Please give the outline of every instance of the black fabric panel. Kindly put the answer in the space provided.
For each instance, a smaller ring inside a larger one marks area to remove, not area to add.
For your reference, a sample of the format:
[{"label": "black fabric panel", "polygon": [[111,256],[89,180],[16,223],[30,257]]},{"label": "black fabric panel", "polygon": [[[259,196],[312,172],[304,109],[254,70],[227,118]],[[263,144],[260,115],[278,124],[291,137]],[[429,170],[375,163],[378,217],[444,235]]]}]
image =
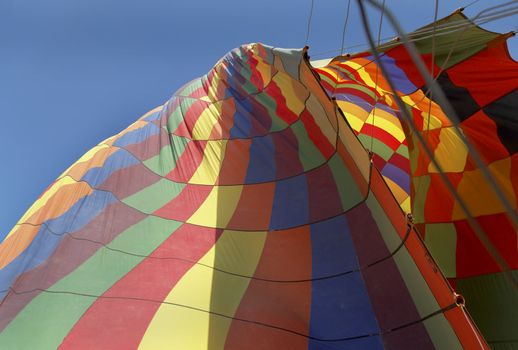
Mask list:
[{"label": "black fabric panel", "polygon": [[498,135],[502,143],[512,155],[518,151],[518,90],[515,90],[490,104],[482,110],[496,123],[497,127]]},{"label": "black fabric panel", "polygon": [[[456,86],[450,79],[447,74],[448,73],[443,72],[438,76],[437,82],[441,87],[453,108],[456,112],[460,122],[464,121],[481,108],[471,96],[466,88],[460,86]],[[432,100],[438,103],[433,97],[432,95]],[[439,104],[444,109],[444,105]]]}]

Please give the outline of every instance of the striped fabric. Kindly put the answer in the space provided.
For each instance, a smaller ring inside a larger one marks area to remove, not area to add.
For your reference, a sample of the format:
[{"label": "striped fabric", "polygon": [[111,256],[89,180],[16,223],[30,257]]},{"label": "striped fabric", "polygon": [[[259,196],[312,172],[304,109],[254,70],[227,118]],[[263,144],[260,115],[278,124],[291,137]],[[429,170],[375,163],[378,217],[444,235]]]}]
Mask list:
[{"label": "striped fabric", "polygon": [[311,68],[304,51],[274,49],[257,43],[232,50],[206,75],[184,86],[163,106],[151,111],[119,134],[100,143],[62,174],[25,214],[0,247],[1,264],[0,347],[4,349],[436,349],[488,348],[456,295],[449,286],[379,172]]},{"label": "striped fabric", "polygon": [[[450,282],[467,299],[467,306],[488,342],[495,349],[517,348],[518,292],[468,222],[467,217],[446,187],[437,169],[433,166],[413,132],[399,114],[393,95],[377,64],[368,52],[349,57],[345,56],[334,58],[327,66],[316,69],[328,96],[336,98],[349,123],[366,149],[373,151],[373,160],[404,211],[411,212],[429,250]],[[508,54],[506,43],[509,34],[492,33],[471,24],[462,13],[457,12],[437,22],[441,24],[465,22],[469,26],[461,32],[444,33],[436,37],[432,69],[432,39],[413,35],[423,59],[447,97],[460,120],[459,129],[472,144],[516,212],[518,195],[518,64]],[[381,60],[387,69],[418,130],[424,137],[435,158],[461,198],[467,203],[468,209],[511,270],[511,274],[518,278],[518,233],[508,216],[504,207],[468,152],[467,147],[456,133],[450,118],[427,92],[425,84],[402,44],[391,42],[381,47],[382,53]]]}]

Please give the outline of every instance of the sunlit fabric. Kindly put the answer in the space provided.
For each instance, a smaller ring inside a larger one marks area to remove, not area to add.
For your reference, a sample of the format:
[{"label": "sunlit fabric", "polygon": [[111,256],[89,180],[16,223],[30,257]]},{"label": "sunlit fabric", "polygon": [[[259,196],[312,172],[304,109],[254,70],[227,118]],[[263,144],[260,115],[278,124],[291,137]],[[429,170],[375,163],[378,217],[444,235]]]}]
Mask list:
[{"label": "sunlit fabric", "polygon": [[[491,347],[505,349],[518,345],[516,338],[518,315],[518,292],[504,275],[485,245],[477,237],[466,216],[454,199],[409,126],[398,111],[393,94],[373,57],[369,52],[349,57],[338,57],[317,71],[328,94],[334,98],[365,148],[373,152],[373,162],[380,171],[404,211],[411,212],[428,248],[444,274],[467,301],[467,307]],[[459,128],[479,153],[482,159],[515,210],[517,205],[518,181],[518,64],[509,56],[505,40],[509,35],[492,33],[472,25],[461,33],[457,32],[437,36],[433,45],[431,37],[415,42],[425,62],[448,99],[460,120]],[[418,131],[422,134],[442,169],[468,207],[469,211],[485,232],[514,275],[518,275],[518,251],[517,232],[500,201],[469,154],[466,146],[454,130],[452,121],[428,93],[424,82],[402,44],[393,42],[381,47],[383,51],[381,59],[412,117]],[[461,13],[456,13],[438,22],[442,24],[458,21],[469,23]],[[432,49],[434,57],[432,68]]]},{"label": "sunlit fabric", "polygon": [[380,173],[311,68],[304,51],[275,49],[254,43],[230,52],[206,75],[184,86],[163,106],[150,112],[120,133],[100,143],[69,168],[41,195],[0,246],[2,304],[0,308],[0,348],[10,349],[440,349],[487,348],[459,300],[424,247],[423,241],[396,201]]}]

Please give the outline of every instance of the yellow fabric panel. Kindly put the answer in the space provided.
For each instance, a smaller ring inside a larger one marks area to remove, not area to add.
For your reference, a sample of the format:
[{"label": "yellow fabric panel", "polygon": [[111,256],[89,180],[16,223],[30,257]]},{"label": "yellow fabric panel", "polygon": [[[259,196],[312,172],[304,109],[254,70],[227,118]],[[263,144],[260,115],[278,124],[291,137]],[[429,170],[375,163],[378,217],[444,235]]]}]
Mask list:
[{"label": "yellow fabric panel", "polygon": [[369,115],[369,112],[368,112],[354,103],[338,100],[337,102],[338,106],[343,112],[349,123],[355,132],[359,132]]},{"label": "yellow fabric panel", "polygon": [[422,130],[424,131],[438,129],[444,126],[441,120],[432,114],[430,114],[426,111],[427,112],[421,112],[421,116],[423,117],[423,126]]},{"label": "yellow fabric panel", "polygon": [[[265,86],[270,82],[272,75],[272,67],[270,64],[263,62],[265,61],[257,56],[258,61],[256,67],[257,70],[260,74],[263,82],[264,87]],[[254,49],[254,52],[258,53],[258,46],[256,45]]]},{"label": "yellow fabric panel", "polygon": [[281,57],[280,57],[274,53],[273,65],[279,72],[275,75],[281,74],[285,74],[287,73],[282,73],[286,71]]},{"label": "yellow fabric panel", "polygon": [[[306,65],[301,65],[300,70],[301,80],[311,94],[319,101],[329,101],[330,99],[326,92],[319,84],[315,85],[316,81],[313,77],[314,73],[311,68]],[[320,105],[326,113],[326,116],[336,134],[336,130],[338,129],[337,118],[336,103],[320,103]],[[333,139],[337,138],[335,135]]]},{"label": "yellow fabric panel", "polygon": [[428,112],[441,122],[441,126],[448,127],[452,125],[450,120],[447,118],[439,105],[432,101],[430,105],[430,100],[424,94],[422,90],[418,89],[418,90],[411,94],[403,97],[403,101],[414,108],[419,110]]},{"label": "yellow fabric panel", "polygon": [[276,85],[280,88],[282,94],[285,98],[285,102],[287,107],[293,112],[299,116],[305,108],[304,99],[300,99],[297,95],[303,94],[299,90],[297,94],[292,89],[297,88],[300,90],[307,90],[301,86],[300,83],[296,84],[293,80],[288,74],[279,72],[272,78]]},{"label": "yellow fabric panel", "polygon": [[[375,77],[371,76],[367,70],[366,70],[364,65],[370,61],[365,59],[361,60],[348,61],[344,64],[356,70],[363,82],[370,88],[374,89],[381,95],[387,94],[387,91],[381,87],[385,83],[382,77],[381,72],[378,73],[378,81],[377,83],[374,81]],[[365,61],[365,63],[360,63],[361,61]]]},{"label": "yellow fabric panel", "polygon": [[221,80],[219,76],[219,72],[217,71],[216,71],[212,78],[209,85],[207,82],[207,89],[206,93],[209,99],[213,101],[217,101],[219,99],[218,94],[218,86]]},{"label": "yellow fabric panel", "polygon": [[188,271],[171,291],[164,301],[170,303],[192,307],[188,308],[168,304],[164,304],[158,309],[147,330],[138,349],[187,349],[192,350],[223,349],[228,331],[232,320],[224,317],[207,313],[209,311],[233,317],[248,286],[250,279],[236,276],[217,271],[201,264],[215,267],[219,269],[247,276],[253,276],[263,249],[266,236],[266,232],[255,232],[225,231],[211,250],[195,265]]},{"label": "yellow fabric panel", "polygon": [[411,205],[411,197],[409,196],[401,203],[400,204],[401,207],[405,213],[410,213],[412,212]]},{"label": "yellow fabric panel", "polygon": [[[371,163],[368,154],[366,150],[363,146],[358,140],[356,136],[350,128],[346,125],[344,120],[341,117],[338,122],[339,122],[339,137],[348,153],[354,161],[366,182],[368,183],[370,178],[370,165]],[[362,191],[364,189],[359,189]]]},{"label": "yellow fabric panel", "polygon": [[402,95],[404,96],[400,96],[403,102],[408,105],[413,105],[415,103],[411,96],[413,95]]},{"label": "yellow fabric panel", "polygon": [[212,185],[216,183],[216,180],[219,174],[224,157],[226,148],[227,140],[212,140],[208,141],[203,154],[203,158],[195,173],[188,182],[192,184],[199,184]]},{"label": "yellow fabric panel", "polygon": [[[333,127],[334,122],[332,125],[330,118],[336,119],[335,115],[330,116],[327,114],[322,105],[316,97],[315,95],[311,94],[306,104],[308,110],[312,116],[319,116],[313,119],[324,135],[333,146],[336,142],[336,131]],[[323,117],[326,116],[326,118]]]},{"label": "yellow fabric panel", "polygon": [[[308,90],[300,81],[293,79],[290,78],[291,87],[290,91],[294,93],[294,98],[295,98],[302,103],[309,97],[310,93]],[[299,115],[303,110],[303,109],[298,113]],[[323,95],[326,96],[327,98],[327,95]]]},{"label": "yellow fabric panel", "polygon": [[[452,128],[443,128],[440,132],[438,145],[434,152],[434,156],[435,158],[441,166],[444,172],[462,172],[465,168],[468,152],[467,147]],[[439,173],[431,161],[427,169],[431,173]]]},{"label": "yellow fabric panel", "polygon": [[366,123],[376,126],[386,131],[394,137],[400,142],[403,142],[405,139],[405,135],[402,129],[401,124],[397,117],[379,108],[375,108],[369,115],[366,121]]},{"label": "yellow fabric panel", "polygon": [[198,118],[193,128],[192,133],[192,140],[205,140],[209,139],[213,129],[216,124],[221,113],[222,101],[218,101],[207,105]]},{"label": "yellow fabric panel", "polygon": [[[335,82],[340,82],[344,80],[338,73],[338,69],[333,67],[332,69],[325,67],[323,67],[319,69],[324,72],[328,75],[332,77],[332,81]],[[336,84],[335,85],[336,87]]]},{"label": "yellow fabric panel", "polygon": [[[459,194],[464,200],[473,216],[487,215],[505,212],[504,208],[500,201],[497,197],[489,184],[485,179],[480,170],[465,171],[461,180],[458,185],[457,190]],[[514,192],[510,175],[511,167],[511,162],[510,157],[494,162],[487,167],[495,178],[503,193],[508,194],[508,199],[516,210],[516,195]],[[452,215],[452,220],[457,220],[464,219],[465,216],[459,205],[455,202]]]},{"label": "yellow fabric panel", "polygon": [[[406,200],[410,198],[408,193],[405,192],[399,185],[394,182],[389,178],[385,176],[383,176],[384,179],[397,201],[405,212],[405,213],[409,213],[410,211],[410,201]],[[404,202],[405,203],[405,207],[403,207]]]},{"label": "yellow fabric panel", "polygon": [[368,73],[363,67],[363,64],[360,63],[355,60],[350,60],[352,61],[348,61],[344,64],[356,70],[360,77],[366,85],[370,87],[374,87],[375,86],[375,82],[374,81]]},{"label": "yellow fabric panel", "polygon": [[243,185],[238,185],[236,186],[214,186],[210,194],[198,209],[187,221],[189,223],[209,227],[226,227],[232,216],[239,201]]}]

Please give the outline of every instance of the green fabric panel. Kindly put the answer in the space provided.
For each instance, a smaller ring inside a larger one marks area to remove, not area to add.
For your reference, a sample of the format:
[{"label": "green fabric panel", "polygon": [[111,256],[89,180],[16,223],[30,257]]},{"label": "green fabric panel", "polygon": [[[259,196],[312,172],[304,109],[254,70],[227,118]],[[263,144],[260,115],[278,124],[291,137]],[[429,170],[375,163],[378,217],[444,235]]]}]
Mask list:
[{"label": "green fabric panel", "polygon": [[[436,349],[443,349],[448,350],[459,349],[463,349],[463,348],[457,336],[447,320],[443,314],[438,314],[428,319],[423,322],[430,335]],[[436,331],[432,334],[431,330]],[[444,335],[440,333],[445,331]]]},{"label": "green fabric panel", "polygon": [[183,97],[178,97],[181,101],[168,118],[167,123],[167,128],[169,133],[173,133],[184,120],[184,114],[186,113],[193,103],[197,101],[197,100],[193,98]]},{"label": "green fabric panel", "polygon": [[[414,146],[409,151],[409,159],[411,174],[415,174],[417,170],[418,166],[419,154],[419,141],[412,134],[411,136]],[[408,140],[409,135],[406,135]],[[423,155],[427,158],[424,159],[428,159],[427,156]]]},{"label": "green fabric panel", "polygon": [[[89,307],[97,300],[93,297],[69,294],[42,292],[27,305],[6,328],[0,335],[0,343],[3,349],[56,349],[71,329]],[[101,248],[89,259],[70,274],[52,286],[49,291],[62,291],[95,295],[101,295],[145,258],[143,258],[108,250]],[[109,246],[118,249],[142,255],[149,255],[168,237],[179,227],[182,223],[153,217],[149,217],[121,233]]]},{"label": "green fabric panel", "polygon": [[[462,36],[462,38],[455,43],[455,39],[453,39],[449,36],[436,36],[436,47],[435,62],[437,66],[446,69],[466,59],[480,51],[486,47],[487,42],[476,36],[477,34],[466,31]],[[425,41],[423,42],[417,42],[416,46],[420,52],[425,53],[431,52],[431,41]],[[448,53],[453,49],[451,56],[448,58]]]},{"label": "green fabric panel", "polygon": [[147,214],[150,214],[160,208],[173,199],[182,191],[185,186],[185,184],[173,182],[173,181],[163,178],[157,182],[130,196],[122,200],[126,204],[134,208]]},{"label": "green fabric panel", "polygon": [[[443,33],[450,32],[444,35],[437,35],[435,38],[435,62],[439,67],[448,68],[471,56],[486,47],[486,44],[500,35],[496,33],[490,33],[476,26],[472,26],[464,29],[454,31],[448,30],[442,31]],[[460,14],[455,14],[437,22],[437,26],[455,22],[461,25],[468,25],[472,23]],[[415,42],[417,48],[423,54],[427,54],[432,52],[432,38],[429,38]],[[433,29],[433,23],[423,28]],[[446,61],[448,54],[452,51],[451,57]],[[425,34],[426,37],[431,34]]]},{"label": "green fabric panel", "polygon": [[265,107],[269,114],[271,118],[272,123],[269,132],[275,132],[284,129],[289,125],[276,114],[277,105],[274,99],[265,92],[261,92],[255,96],[255,100]]},{"label": "green fabric panel", "polygon": [[[518,291],[512,286],[503,273],[492,274],[457,280],[457,290],[462,294],[466,301],[466,307],[485,338],[494,349],[518,349]],[[516,270],[511,272],[515,279],[518,279],[518,271]]]},{"label": "green fabric panel", "polygon": [[424,213],[425,204],[430,184],[430,177],[427,175],[417,177],[412,177],[412,179],[415,191],[415,195],[412,199],[412,214],[416,223],[423,223],[425,218]]},{"label": "green fabric panel", "polygon": [[240,48],[237,54],[240,58],[236,61],[240,61],[243,62],[239,66],[234,67],[239,69],[238,74],[242,76],[244,80],[244,82],[240,80],[239,86],[245,90],[247,94],[255,94],[259,91],[257,87],[252,83],[250,79],[252,75],[252,70],[248,62],[249,56],[244,53],[242,48]]},{"label": "green fabric panel", "polygon": [[363,195],[360,189],[349,170],[345,165],[342,160],[338,154],[334,154],[328,163],[331,170],[341,199],[342,207],[344,211],[348,210],[363,200]]},{"label": "green fabric panel", "polygon": [[188,96],[192,94],[195,91],[203,87],[203,82],[202,78],[197,78],[187,84],[182,90],[177,93],[177,95],[184,96]]},{"label": "green fabric panel", "polygon": [[369,88],[363,85],[359,85],[355,83],[343,83],[336,86],[339,88],[345,87],[349,89],[353,89],[358,90],[366,94],[372,98],[372,99],[376,99],[376,94]]},{"label": "green fabric panel", "polygon": [[336,83],[336,82],[332,80],[332,79],[328,77],[324,74],[319,74],[320,79],[328,83],[330,86],[335,87]]},{"label": "green fabric panel", "polygon": [[[393,257],[395,262],[416,307],[420,316],[424,317],[440,309],[440,307],[422,275],[406,247],[402,247]],[[463,349],[451,326],[442,313],[431,318],[429,322],[424,322],[425,327],[437,349]],[[394,251],[401,242],[401,239],[381,206],[371,191],[366,202],[376,222],[382,236],[389,251]]]},{"label": "green fabric panel", "polygon": [[409,157],[408,147],[406,145],[402,144],[396,149],[396,153],[400,154],[401,155],[406,158],[410,158]]},{"label": "green fabric panel", "polygon": [[427,247],[443,273],[448,278],[452,278],[456,276],[456,256],[457,234],[454,224],[450,223],[439,223],[437,224],[427,224],[426,227],[425,243]]},{"label": "green fabric panel", "polygon": [[305,172],[312,169],[324,163],[325,159],[319,150],[314,144],[312,140],[310,139],[306,129],[300,119],[291,125],[291,127],[298,141],[299,151],[299,158],[302,164]]},{"label": "green fabric panel", "polygon": [[[366,149],[370,150],[379,156],[386,161],[390,159],[395,152],[383,142],[369,135],[365,134],[358,134],[358,138]],[[371,147],[371,141],[372,143],[372,150]]]},{"label": "green fabric panel", "polygon": [[161,176],[165,176],[174,169],[178,160],[183,153],[189,141],[187,138],[171,135],[171,144],[165,146],[160,150],[159,154],[155,156],[144,161],[144,165],[157,174]]}]

